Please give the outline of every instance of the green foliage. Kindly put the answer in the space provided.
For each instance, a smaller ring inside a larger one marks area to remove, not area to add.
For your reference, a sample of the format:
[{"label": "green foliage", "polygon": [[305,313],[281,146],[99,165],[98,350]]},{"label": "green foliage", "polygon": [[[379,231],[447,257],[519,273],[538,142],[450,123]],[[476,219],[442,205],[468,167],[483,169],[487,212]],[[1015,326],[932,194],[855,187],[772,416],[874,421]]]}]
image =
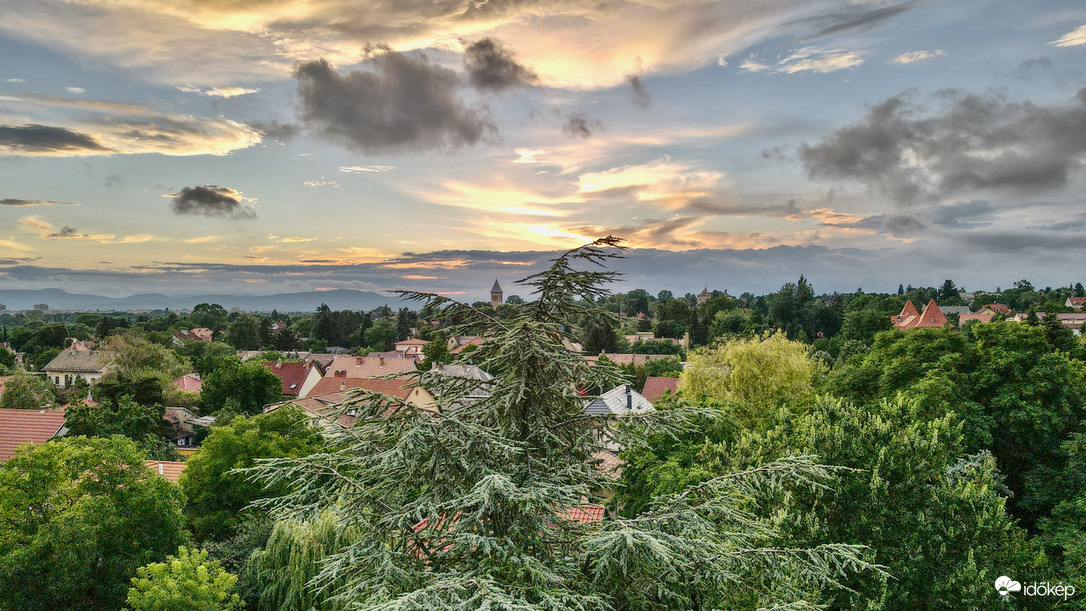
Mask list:
[{"label": "green foliage", "polygon": [[188,459],[186,468],[181,477],[181,484],[189,500],[186,512],[197,539],[222,539],[232,536],[241,522],[246,518],[247,506],[258,499],[285,493],[287,486],[266,489],[259,483],[247,479],[232,470],[253,466],[257,459],[306,456],[322,448],[321,436],[309,427],[302,413],[296,409],[281,408],[272,412],[249,418],[236,416],[226,424],[212,427],[199,452]]},{"label": "green foliage", "polygon": [[453,358],[447,344],[445,337],[438,335],[431,339],[422,349],[424,357],[423,363],[421,364],[423,369],[428,369],[434,364],[446,364],[452,361]]},{"label": "green foliage", "polygon": [[737,416],[750,424],[774,412],[776,405],[785,400],[801,401],[812,395],[814,383],[822,371],[822,366],[809,356],[807,347],[801,343],[788,340],[782,332],[748,340],[734,339],[722,343],[713,348],[694,351],[689,355],[686,367],[681,375],[679,388],[685,396],[697,400],[734,401],[738,408]]},{"label": "green foliage", "polygon": [[5,381],[3,393],[0,397],[0,409],[40,409],[45,406],[52,405],[56,399],[53,386],[43,377],[24,374],[18,374]]},{"label": "green foliage", "polygon": [[201,405],[204,413],[215,413],[232,401],[240,413],[251,415],[260,414],[264,405],[275,402],[281,398],[282,385],[278,377],[258,361],[249,361],[243,362],[235,357],[230,357],[223,360],[221,364],[204,378],[201,387]]},{"label": "green foliage", "polygon": [[248,315],[242,315],[232,322],[226,330],[222,338],[224,342],[240,350],[259,350],[267,345],[262,341],[263,321],[259,317]]},{"label": "green foliage", "polygon": [[172,351],[132,332],[117,336],[113,336],[103,350],[104,359],[113,374],[135,378],[150,375],[159,376],[167,382],[192,371],[191,363]]},{"label": "green foliage", "polygon": [[176,556],[169,556],[162,562],[149,564],[138,569],[137,576],[132,579],[132,587],[128,590],[127,603],[131,611],[229,611],[241,608],[237,594],[230,593],[238,577],[227,573],[215,560],[209,560],[206,551],[180,547]]},{"label": "green foliage", "polygon": [[104,376],[93,388],[93,396],[100,402],[107,402],[118,403],[123,397],[127,397],[139,404],[144,406],[161,405],[165,403],[165,394],[168,384],[163,376],[145,370],[138,374],[117,373],[110,373]]},{"label": "green foliage", "polygon": [[[606,609],[731,608],[738,599],[753,605],[800,605],[841,574],[868,568],[855,547],[830,544],[806,548],[779,548],[779,533],[770,520],[752,513],[760,498],[782,498],[790,489],[825,485],[832,473],[808,457],[790,458],[749,471],[727,475],[674,495],[652,500],[651,511],[633,518],[587,525],[571,518],[570,509],[595,501],[610,482],[589,459],[603,444],[584,412],[585,399],[577,388],[611,388],[621,381],[617,371],[603,362],[593,366],[566,348],[567,332],[584,312],[574,298],[588,302],[604,296],[599,284],[612,278],[608,271],[577,271],[573,265],[601,263],[617,240],[609,238],[562,255],[550,269],[523,281],[539,297],[506,320],[434,295],[421,296],[461,317],[487,338],[472,358],[493,375],[484,398],[464,402],[483,382],[425,372],[412,375],[438,399],[428,410],[361,391],[342,409],[357,409],[358,421],[334,440],[338,451],[265,462],[253,471],[270,484],[298,486],[291,495],[268,504],[284,519],[311,519],[331,510],[358,538],[320,562],[308,586],[322,599],[360,609]],[[604,431],[625,444],[645,443],[645,432],[679,434],[693,414],[687,409],[627,418],[628,427]]]},{"label": "green foliage", "polygon": [[96,437],[123,436],[139,443],[148,435],[162,437],[166,436],[171,430],[169,423],[163,419],[165,409],[160,405],[152,406],[141,405],[123,395],[117,402],[107,401],[95,406],[88,406],[81,401],[74,402],[65,411],[66,425],[69,429],[69,434]]},{"label": "green foliage", "polygon": [[189,359],[193,366],[194,370],[202,376],[206,376],[217,368],[225,359],[234,357],[236,352],[230,345],[220,342],[207,342],[196,340],[185,340],[180,347],[175,348],[178,354]]},{"label": "green foliage", "polygon": [[370,327],[365,330],[363,338],[365,343],[371,350],[380,352],[392,350],[398,334],[396,325],[391,319],[381,319],[374,322]]},{"label": "green foliage", "polygon": [[119,609],[137,567],[162,559],[184,542],[180,508],[183,496],[177,486],[146,468],[142,452],[127,438],[74,438],[49,442],[21,452],[0,467],[0,608],[13,611],[57,609],[80,610]]}]

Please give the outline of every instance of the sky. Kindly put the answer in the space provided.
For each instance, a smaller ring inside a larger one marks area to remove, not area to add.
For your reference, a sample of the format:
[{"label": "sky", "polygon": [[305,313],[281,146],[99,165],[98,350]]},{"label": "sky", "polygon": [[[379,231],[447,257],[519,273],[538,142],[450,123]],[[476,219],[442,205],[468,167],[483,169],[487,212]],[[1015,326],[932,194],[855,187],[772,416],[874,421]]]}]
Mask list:
[{"label": "sky", "polygon": [[107,295],[236,293],[259,294],[335,289],[435,291],[474,300],[486,296],[495,277],[508,287],[564,250],[609,234],[624,237],[630,249],[614,267],[625,275],[615,290],[769,292],[804,273],[818,291],[895,291],[898,284],[937,285],[948,278],[969,290],[994,290],[1026,277],[1039,287],[1086,281],[1086,8],[1081,1],[960,0],[742,1],[656,0],[316,0],[0,0],[0,289],[54,288]]}]

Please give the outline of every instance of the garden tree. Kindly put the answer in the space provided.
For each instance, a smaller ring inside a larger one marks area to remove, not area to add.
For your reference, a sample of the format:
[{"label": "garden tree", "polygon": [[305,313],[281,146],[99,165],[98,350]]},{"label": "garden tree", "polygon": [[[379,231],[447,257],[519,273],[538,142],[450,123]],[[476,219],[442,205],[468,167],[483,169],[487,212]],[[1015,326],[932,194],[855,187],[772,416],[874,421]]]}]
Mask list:
[{"label": "garden tree", "polygon": [[399,310],[396,317],[397,337],[397,341],[401,341],[411,336],[411,328],[418,326],[419,322],[418,313],[405,307]]},{"label": "garden tree", "polygon": [[[1086,530],[1082,529],[1086,521],[1086,433],[1079,432],[1064,444],[1063,449],[1069,458],[1062,474],[1060,474],[1058,485],[1069,491],[1067,498],[1059,503],[1048,516],[1040,521],[1040,526],[1043,533],[1043,541],[1053,557],[1058,560],[1064,577],[1073,580],[1086,573]],[[1070,608],[1079,609],[1086,609],[1086,602],[1079,600]]]},{"label": "garden tree", "polygon": [[421,348],[425,359],[421,364],[421,369],[429,369],[435,364],[446,364],[452,361],[452,356],[446,340],[443,335],[437,335]]},{"label": "garden tree", "polygon": [[650,315],[649,306],[650,297],[647,291],[640,289],[634,289],[627,293],[625,299],[625,305],[623,310],[629,317],[636,317],[638,313],[642,313],[646,315]]},{"label": "garden tree", "polygon": [[167,382],[192,371],[191,364],[171,350],[149,341],[134,332],[111,337],[108,343],[102,348],[104,360],[112,374],[135,377],[150,374],[159,376]]},{"label": "garden tree", "polygon": [[238,578],[225,571],[216,561],[209,559],[206,551],[180,547],[175,555],[168,556],[163,562],[155,562],[139,568],[127,595],[128,608],[132,611],[231,611],[241,608],[239,597],[231,592]]},{"label": "garden tree", "polygon": [[122,397],[126,397],[143,406],[161,405],[165,403],[165,392],[167,384],[160,375],[145,370],[139,374],[133,375],[112,372],[104,376],[92,389],[92,394],[97,401],[117,403],[121,401]]},{"label": "garden tree", "polygon": [[382,352],[392,350],[397,339],[397,331],[396,324],[390,319],[384,318],[375,321],[364,333],[364,341],[366,346],[375,351]]},{"label": "garden tree", "polygon": [[288,327],[275,334],[272,339],[272,345],[276,350],[285,351],[294,351],[298,349],[299,345],[299,340],[297,335],[294,330]]},{"label": "garden tree", "polygon": [[947,278],[938,290],[937,298],[940,303],[947,302],[954,300],[960,299],[960,294],[958,289],[953,281]]},{"label": "garden tree", "polygon": [[0,348],[0,374],[6,373],[8,371],[15,368],[16,361],[14,352],[11,351],[5,348]]},{"label": "garden tree", "polygon": [[1070,329],[1062,324],[1054,313],[1048,311],[1042,321],[1045,337],[1048,342],[1055,350],[1067,353],[1073,353],[1079,342]]},{"label": "garden tree", "polygon": [[262,340],[262,326],[266,328],[259,317],[248,315],[241,315],[229,325],[222,337],[224,342],[240,350],[258,350],[267,345]]},{"label": "garden tree", "polygon": [[[472,355],[493,376],[485,399],[462,401],[483,382],[419,371],[411,375],[439,399],[426,409],[361,390],[343,409],[357,409],[358,421],[335,439],[338,451],[264,462],[256,470],[269,484],[298,486],[290,495],[266,504],[285,517],[315,516],[332,509],[359,538],[322,562],[310,585],[321,597],[359,609],[606,609],[731,608],[736,603],[789,605],[809,599],[843,573],[867,567],[853,546],[827,545],[799,549],[779,547],[774,525],[750,512],[757,499],[775,495],[799,482],[827,481],[830,471],[807,457],[790,458],[744,472],[728,474],[672,496],[652,500],[651,511],[628,519],[585,524],[574,518],[574,509],[599,497],[610,481],[589,459],[603,446],[587,417],[579,388],[614,387],[620,380],[613,367],[591,364],[565,347],[569,329],[583,312],[575,297],[591,300],[604,294],[599,285],[613,276],[607,271],[578,271],[573,265],[599,263],[618,240],[608,238],[561,255],[549,269],[522,281],[539,296],[506,322],[432,294],[424,296],[466,316],[475,333],[489,337]],[[629,428],[614,431],[625,444],[637,443],[643,430],[679,432],[690,413],[679,409],[662,416],[651,413],[628,418]]]},{"label": "garden tree", "polygon": [[628,352],[636,354],[658,354],[681,355],[685,352],[681,345],[671,341],[659,340],[640,340],[629,344]]},{"label": "garden tree", "polygon": [[281,398],[282,386],[278,377],[258,361],[242,361],[235,357],[228,357],[213,371],[204,378],[201,388],[201,406],[204,413],[214,413],[226,406],[228,401],[232,401],[242,414],[260,414],[264,405],[277,401]]},{"label": "garden tree", "polygon": [[207,342],[196,340],[184,340],[181,346],[177,347],[174,352],[188,359],[192,364],[194,370],[202,376],[206,376],[218,367],[228,357],[233,357],[237,354],[234,348],[224,342]]},{"label": "garden tree", "polygon": [[40,409],[45,406],[52,405],[56,400],[53,386],[43,377],[20,373],[12,377],[5,382],[3,392],[0,396],[0,408],[7,409]]},{"label": "garden tree", "polygon": [[125,395],[115,401],[107,400],[95,406],[88,406],[80,400],[71,403],[66,409],[65,414],[69,435],[78,435],[90,437],[108,437],[114,435],[126,437],[140,445],[148,455],[148,459],[163,460],[176,460],[177,453],[168,442],[168,437],[173,428],[163,417],[165,410],[161,405],[146,406],[138,403]]},{"label": "garden tree", "polygon": [[13,611],[58,609],[75,610],[119,610],[131,579],[139,567],[163,558],[185,541],[181,508],[183,495],[176,485],[146,468],[143,455],[136,445],[122,437],[102,438],[71,437],[22,450],[0,467],[0,608]]},{"label": "garden tree", "polygon": [[794,339],[800,336],[801,331],[810,338],[811,334],[807,330],[811,324],[814,312],[814,294],[813,289],[802,274],[796,283],[785,283],[778,292],[768,296],[769,306],[769,321],[786,334],[789,339]]},{"label": "garden tree", "polygon": [[672,299],[656,305],[654,321],[654,332],[655,336],[680,339],[686,332],[691,330],[696,319],[696,310],[685,301],[680,299]]},{"label": "garden tree", "polygon": [[335,512],[328,510],[311,519],[288,519],[277,522],[265,546],[253,553],[246,571],[259,586],[259,608],[268,611],[321,611],[343,608],[326,601],[323,592],[332,591],[346,584],[346,579],[341,577],[318,588],[311,587],[310,582],[317,575],[325,561],[360,539],[358,533],[345,525]]},{"label": "garden tree", "polygon": [[24,363],[30,363],[28,368],[32,371],[41,371],[62,351],[57,348],[48,348],[36,353],[28,352],[24,358]]},{"label": "garden tree", "polygon": [[845,316],[840,332],[841,337],[845,340],[859,341],[867,345],[872,344],[875,335],[880,332],[889,330],[893,327],[890,318],[878,310],[866,309],[849,311]]},{"label": "garden tree", "polygon": [[505,303],[509,305],[520,305],[524,303],[524,299],[519,295],[511,294],[505,298]]},{"label": "garden tree", "polygon": [[186,514],[197,539],[224,539],[234,535],[238,526],[247,516],[249,504],[260,498],[282,494],[287,486],[268,488],[232,470],[252,466],[258,458],[299,457],[313,453],[322,447],[322,437],[309,426],[303,414],[294,408],[282,408],[249,418],[237,416],[222,426],[213,426],[200,451],[188,459],[186,468],[181,477],[181,484],[188,498]]},{"label": "garden tree", "polygon": [[212,304],[202,303],[195,306],[188,318],[188,323],[193,328],[207,328],[216,333],[221,332],[226,326],[228,318],[228,314],[222,306],[218,304]]},{"label": "garden tree", "polygon": [[695,400],[736,401],[736,417],[748,424],[756,422],[775,411],[776,406],[784,401],[802,401],[809,398],[822,371],[821,366],[810,356],[806,345],[789,340],[779,331],[773,334],[750,339],[731,339],[712,348],[693,351],[688,357],[687,365],[680,377],[679,388],[685,396]]},{"label": "garden tree", "polygon": [[762,332],[764,328],[761,314],[755,310],[748,308],[737,308],[730,311],[721,311],[716,313],[708,327],[708,339],[713,339],[733,335],[751,336]]},{"label": "garden tree", "polygon": [[593,308],[587,311],[580,319],[580,332],[578,338],[586,354],[597,355],[603,352],[615,352],[619,341],[619,336],[616,330],[619,323],[616,317],[605,311]]}]

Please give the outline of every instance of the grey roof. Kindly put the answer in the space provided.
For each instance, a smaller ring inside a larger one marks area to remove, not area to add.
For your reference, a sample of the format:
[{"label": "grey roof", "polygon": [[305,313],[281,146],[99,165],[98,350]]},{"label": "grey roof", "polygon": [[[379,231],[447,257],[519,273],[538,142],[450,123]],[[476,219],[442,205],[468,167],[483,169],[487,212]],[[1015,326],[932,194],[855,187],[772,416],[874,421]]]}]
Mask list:
[{"label": "grey roof", "polygon": [[967,314],[971,312],[970,308],[967,306],[939,306],[941,311],[946,315],[955,314]]},{"label": "grey roof", "polygon": [[491,290],[491,292],[502,292],[502,289],[497,279],[496,279],[494,284]]},{"label": "grey roof", "polygon": [[476,365],[456,364],[433,364],[431,371],[438,373],[459,377],[483,381],[490,381],[494,377]]},{"label": "grey roof", "polygon": [[640,413],[653,410],[653,406],[644,396],[628,385],[623,385],[613,389],[590,401],[585,406],[585,414],[595,416],[611,414],[616,415],[624,415],[628,413]]},{"label": "grey roof", "polygon": [[44,367],[42,371],[52,372],[102,373],[105,367],[100,351],[81,351],[65,350],[60,353]]}]

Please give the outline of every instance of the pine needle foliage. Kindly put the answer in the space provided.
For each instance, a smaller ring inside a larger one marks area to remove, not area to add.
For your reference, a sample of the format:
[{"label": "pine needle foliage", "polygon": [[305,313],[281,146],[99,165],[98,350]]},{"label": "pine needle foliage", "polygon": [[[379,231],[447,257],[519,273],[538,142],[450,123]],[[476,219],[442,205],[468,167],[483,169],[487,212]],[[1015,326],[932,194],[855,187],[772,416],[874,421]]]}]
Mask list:
[{"label": "pine needle foliage", "polygon": [[759,501],[794,486],[821,487],[832,479],[832,470],[810,457],[789,458],[751,471],[723,476],[652,504],[649,512],[632,518],[591,523],[576,519],[576,508],[603,501],[601,493],[615,484],[597,468],[592,455],[604,449],[598,426],[626,444],[650,434],[683,432],[690,415],[679,409],[643,417],[617,428],[585,415],[586,391],[607,390],[622,382],[620,371],[608,365],[593,365],[569,348],[574,325],[585,315],[584,303],[602,297],[615,274],[602,266],[621,250],[620,240],[610,236],[559,256],[549,269],[520,280],[537,297],[502,320],[437,295],[411,293],[406,296],[427,301],[428,312],[453,318],[485,339],[471,359],[495,377],[486,383],[432,371],[414,372],[412,384],[427,388],[437,401],[424,409],[377,393],[356,391],[341,409],[356,412],[358,422],[331,442],[333,450],[300,458],[267,460],[249,472],[270,486],[291,483],[293,494],[263,501],[281,519],[312,521],[330,509],[355,536],[323,561],[307,585],[337,607],[386,611],[473,610],[532,611],[636,609],[710,609],[741,600],[753,607],[802,608],[815,592],[851,571],[871,569],[856,546],[830,545],[807,549],[772,548],[776,528],[758,509]]}]

